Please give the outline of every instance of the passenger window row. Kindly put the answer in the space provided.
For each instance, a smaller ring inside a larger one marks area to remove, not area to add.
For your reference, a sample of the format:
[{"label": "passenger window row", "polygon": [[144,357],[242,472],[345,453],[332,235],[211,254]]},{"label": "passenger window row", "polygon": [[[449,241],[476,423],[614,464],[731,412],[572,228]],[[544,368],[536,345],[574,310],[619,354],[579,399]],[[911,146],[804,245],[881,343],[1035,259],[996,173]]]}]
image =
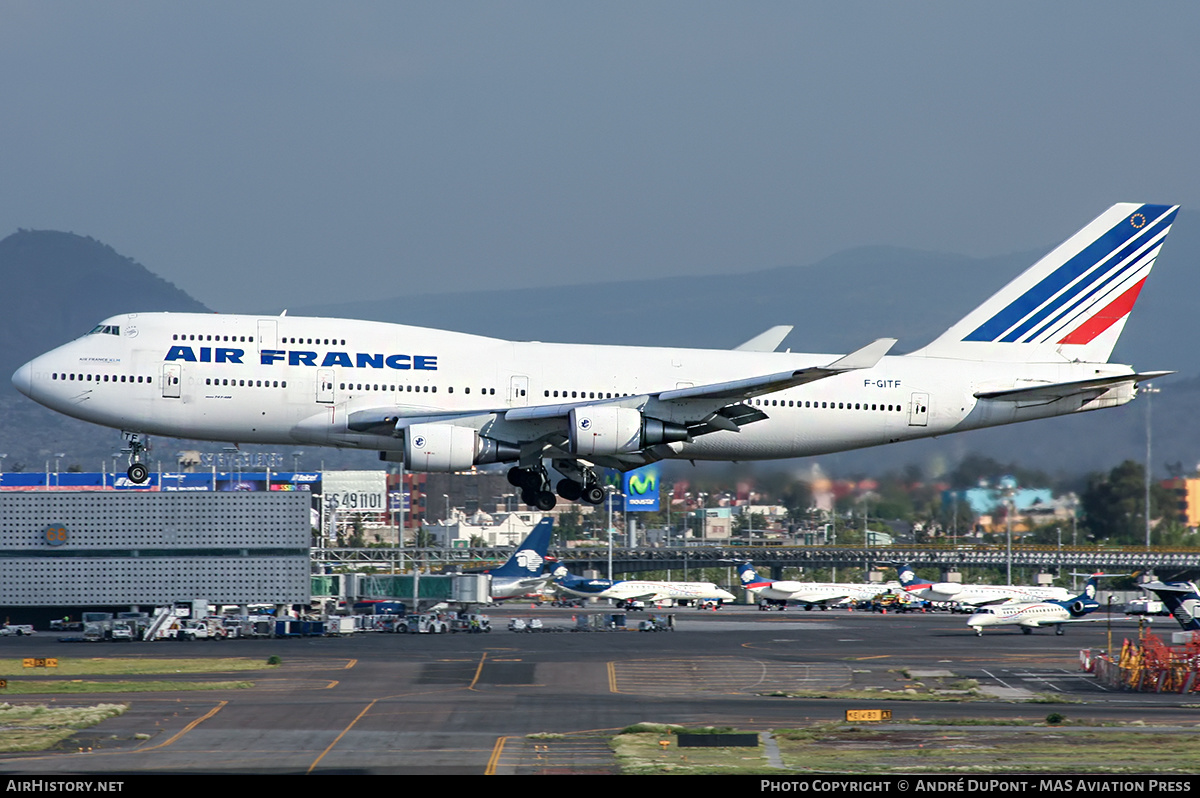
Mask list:
[{"label": "passenger window row", "polygon": [[151,383],[151,377],[136,376],[136,380],[133,375],[115,375],[60,373],[55,372],[51,375],[53,380],[74,381],[135,383]]},{"label": "passenger window row", "polygon": [[248,380],[206,378],[206,385],[237,387],[252,387],[287,388],[287,381],[255,380]]},{"label": "passenger window row", "polygon": [[253,336],[221,335],[187,334],[173,334],[172,340],[188,341],[241,342],[254,342]]},{"label": "passenger window row", "polygon": [[757,406],[785,407],[798,407],[822,409],[846,409],[894,412],[903,412],[903,406],[890,404],[860,403],[821,401],[807,401],[802,402],[794,400],[775,400],[755,399],[753,403]]}]

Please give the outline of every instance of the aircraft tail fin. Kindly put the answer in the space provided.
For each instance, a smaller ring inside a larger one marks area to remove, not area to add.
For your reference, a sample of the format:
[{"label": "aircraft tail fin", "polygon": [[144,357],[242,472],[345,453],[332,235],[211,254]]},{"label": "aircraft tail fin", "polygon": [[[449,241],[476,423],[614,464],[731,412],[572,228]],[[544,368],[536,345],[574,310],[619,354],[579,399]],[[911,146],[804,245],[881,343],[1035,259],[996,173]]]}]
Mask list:
[{"label": "aircraft tail fin", "polygon": [[771,583],[771,580],[759,576],[750,562],[744,562],[738,569],[739,577],[743,588],[752,589],[763,587]]},{"label": "aircraft tail fin", "polygon": [[1112,574],[1094,573],[1088,577],[1084,584],[1083,592],[1077,596],[1058,603],[1062,605],[1073,617],[1078,617],[1089,613],[1097,609],[1100,605],[1096,598],[1099,579]]},{"label": "aircraft tail fin", "polygon": [[911,355],[982,361],[1030,362],[1107,362],[1119,336],[1177,214],[1178,206],[1118,203],[1107,210],[1020,275],[927,346]]},{"label": "aircraft tail fin", "polygon": [[491,572],[493,576],[510,577],[537,576],[541,575],[552,533],[553,519],[547,518],[538,523],[530,532],[505,563]]},{"label": "aircraft tail fin", "polygon": [[1183,581],[1176,582],[1152,582],[1141,585],[1143,589],[1153,592],[1170,611],[1172,615],[1185,631],[1200,631],[1200,594],[1195,583]]},{"label": "aircraft tail fin", "polygon": [[911,564],[905,563],[897,567],[899,584],[906,590],[930,587],[932,585],[926,580],[918,578]]}]

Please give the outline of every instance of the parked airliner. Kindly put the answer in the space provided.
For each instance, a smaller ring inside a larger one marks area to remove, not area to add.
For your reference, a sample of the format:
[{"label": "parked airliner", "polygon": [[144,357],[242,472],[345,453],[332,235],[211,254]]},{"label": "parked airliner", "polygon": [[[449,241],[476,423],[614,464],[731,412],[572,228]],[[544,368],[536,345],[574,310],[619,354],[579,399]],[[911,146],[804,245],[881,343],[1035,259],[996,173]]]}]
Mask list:
[{"label": "parked airliner", "polygon": [[486,573],[490,574],[490,594],[494,602],[538,593],[553,580],[552,574],[542,572],[552,533],[553,520],[548,518],[539,522],[530,532],[504,564]]},{"label": "parked airliner", "polygon": [[[148,434],[239,443],[323,445],[378,450],[384,461],[403,461],[410,470],[449,472],[489,463],[513,463],[508,476],[529,505],[548,511],[560,497],[599,505],[604,497],[596,466],[626,471],[661,459],[754,460],[815,455],[1122,405],[1136,397],[1138,383],[1169,372],[1141,372],[1107,361],[1178,211],[1176,206],[1117,203],[929,344],[904,356],[886,356],[896,339],[881,338],[845,356],[775,352],[787,328],[773,328],[732,350],[574,345],[511,341],[405,325],[325,318],[204,314],[132,313],[109,317],[85,335],[25,364],[13,375],[14,386],[32,399],[64,414],[124,431],[128,443],[130,480],[145,482]],[[563,477],[555,487],[547,463]]]},{"label": "parked airliner", "polygon": [[617,600],[619,607],[632,602],[654,603],[669,600],[707,602],[733,602],[736,596],[710,582],[675,582],[663,581],[590,579],[571,574],[564,565],[560,565],[553,570],[555,584],[561,592],[575,597],[609,599]]},{"label": "parked airliner", "polygon": [[741,564],[738,570],[743,588],[755,595],[762,602],[761,607],[777,606],[781,609],[790,601],[795,601],[810,611],[815,605],[824,610],[831,604],[836,605],[848,600],[859,601],[868,601],[889,590],[888,586],[883,584],[872,584],[816,583],[766,579],[758,575],[750,562]]},{"label": "parked airliner", "polygon": [[1066,588],[1050,586],[962,584],[953,582],[933,583],[918,578],[910,565],[905,564],[898,567],[900,586],[911,595],[922,600],[952,603],[973,606],[982,606],[1015,602],[1064,601],[1070,596]]}]

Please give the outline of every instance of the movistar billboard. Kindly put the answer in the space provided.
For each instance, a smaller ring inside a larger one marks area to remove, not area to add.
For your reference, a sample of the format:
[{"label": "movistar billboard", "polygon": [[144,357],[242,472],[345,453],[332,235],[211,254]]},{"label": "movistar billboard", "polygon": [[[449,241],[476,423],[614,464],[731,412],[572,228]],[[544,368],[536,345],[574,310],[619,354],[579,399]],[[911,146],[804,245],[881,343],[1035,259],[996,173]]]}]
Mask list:
[{"label": "movistar billboard", "polygon": [[632,512],[654,512],[659,510],[659,472],[657,464],[624,473],[625,510]]}]

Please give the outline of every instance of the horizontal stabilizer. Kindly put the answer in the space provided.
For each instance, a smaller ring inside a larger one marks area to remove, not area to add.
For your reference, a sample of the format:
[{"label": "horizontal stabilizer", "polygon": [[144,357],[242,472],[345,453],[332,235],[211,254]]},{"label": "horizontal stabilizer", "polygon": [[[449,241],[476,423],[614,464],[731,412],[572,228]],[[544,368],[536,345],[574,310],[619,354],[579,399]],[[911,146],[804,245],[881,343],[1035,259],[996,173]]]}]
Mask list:
[{"label": "horizontal stabilizer", "polygon": [[1170,371],[1158,371],[1135,374],[1119,375],[1085,380],[1056,383],[1051,383],[1000,390],[978,392],[974,394],[976,398],[1009,401],[1049,401],[1089,393],[1100,393],[1114,386],[1126,383],[1139,383],[1174,373]]}]

